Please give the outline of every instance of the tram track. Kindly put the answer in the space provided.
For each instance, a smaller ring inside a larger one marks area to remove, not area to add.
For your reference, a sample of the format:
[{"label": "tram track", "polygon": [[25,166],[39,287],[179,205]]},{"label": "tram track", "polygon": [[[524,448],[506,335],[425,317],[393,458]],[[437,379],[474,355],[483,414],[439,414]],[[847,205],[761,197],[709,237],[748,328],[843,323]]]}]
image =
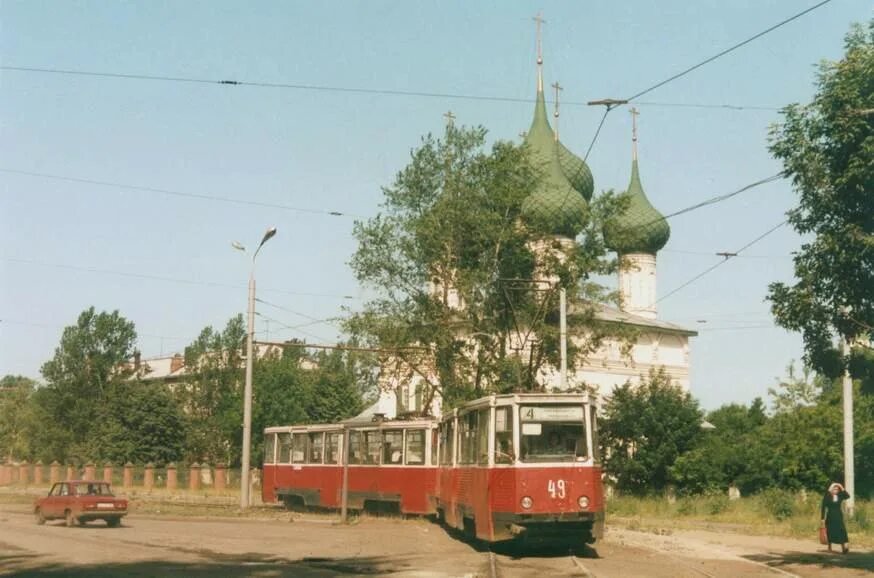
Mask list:
[{"label": "tram track", "polygon": [[[551,576],[559,576],[563,575],[584,578],[602,578],[582,562],[579,557],[573,554],[565,556],[559,556],[551,559],[547,562],[542,559],[536,559],[535,564],[542,567],[538,568],[538,573]],[[488,550],[488,578],[512,578],[516,576],[529,576],[533,570],[529,561],[499,558],[495,552]]]}]

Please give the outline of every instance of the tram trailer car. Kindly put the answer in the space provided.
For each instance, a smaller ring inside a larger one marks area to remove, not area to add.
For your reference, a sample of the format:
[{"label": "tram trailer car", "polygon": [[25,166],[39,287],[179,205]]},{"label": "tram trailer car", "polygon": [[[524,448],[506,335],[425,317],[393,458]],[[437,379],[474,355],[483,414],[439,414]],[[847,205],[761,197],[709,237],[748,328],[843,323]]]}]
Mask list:
[{"label": "tram trailer car", "polygon": [[414,419],[406,421],[383,421],[346,424],[273,427],[265,429],[265,455],[262,477],[262,500],[266,503],[281,501],[288,505],[340,509],[343,475],[343,434],[349,432],[348,505],[350,509],[374,509],[394,511],[405,514],[432,515],[436,513],[434,497],[436,477],[437,423],[434,419]]},{"label": "tram trailer car", "polygon": [[438,515],[445,523],[479,539],[491,542],[510,540],[572,544],[591,543],[604,535],[604,496],[597,450],[596,408],[592,397],[585,394],[512,394],[487,397],[469,403],[444,417],[439,428],[439,468],[436,486]]}]

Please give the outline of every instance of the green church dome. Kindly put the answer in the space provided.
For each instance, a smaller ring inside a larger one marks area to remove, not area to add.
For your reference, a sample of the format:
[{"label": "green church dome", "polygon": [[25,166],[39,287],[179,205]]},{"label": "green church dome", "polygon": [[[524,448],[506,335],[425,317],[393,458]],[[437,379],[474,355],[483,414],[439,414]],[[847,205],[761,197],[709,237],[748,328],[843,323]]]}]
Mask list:
[{"label": "green church dome", "polygon": [[670,236],[670,228],[663,216],[647,199],[640,181],[638,163],[634,158],[632,165],[632,172],[631,181],[627,191],[630,196],[630,202],[626,210],[617,220],[614,227],[605,228],[604,235],[607,247],[620,254],[645,253],[654,255],[665,246]]},{"label": "green church dome", "polygon": [[568,149],[559,141],[558,146],[559,162],[566,177],[574,188],[586,201],[590,201],[592,197],[594,189],[594,183],[592,174],[586,162]]},{"label": "green church dome", "polygon": [[541,168],[544,172],[534,191],[526,198],[521,207],[523,218],[527,224],[542,234],[553,234],[574,237],[582,230],[584,215],[588,208],[587,202],[574,187],[565,174],[560,163],[561,145],[556,142],[555,135],[548,123],[543,92],[538,90],[534,119],[525,139],[534,164]]},{"label": "green church dome", "polygon": [[[592,174],[587,164],[572,152],[562,143],[558,140],[558,158],[560,167],[565,177],[574,189],[587,201],[591,199],[594,189],[594,183]],[[543,91],[539,90],[537,95],[534,118],[526,136],[525,141],[536,155],[538,151],[549,150],[549,154],[553,154],[556,140],[554,132],[549,123]],[[545,162],[544,158],[539,162]]]}]

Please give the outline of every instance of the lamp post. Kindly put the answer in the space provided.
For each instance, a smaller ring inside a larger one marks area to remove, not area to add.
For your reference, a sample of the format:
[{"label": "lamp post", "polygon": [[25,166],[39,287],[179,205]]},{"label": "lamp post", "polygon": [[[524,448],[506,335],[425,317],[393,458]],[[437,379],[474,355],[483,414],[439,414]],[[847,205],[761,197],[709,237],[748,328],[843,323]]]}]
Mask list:
[{"label": "lamp post", "polygon": [[[252,388],[254,357],[253,347],[254,331],[255,299],[255,261],[259,252],[266,242],[275,235],[278,230],[274,227],[270,227],[265,233],[252,258],[248,287],[248,313],[246,366],[244,396],[243,434],[242,446],[241,487],[240,507],[245,510],[250,504],[250,456],[251,434],[252,398]],[[245,247],[235,241],[232,245],[236,250],[245,251]]]}]

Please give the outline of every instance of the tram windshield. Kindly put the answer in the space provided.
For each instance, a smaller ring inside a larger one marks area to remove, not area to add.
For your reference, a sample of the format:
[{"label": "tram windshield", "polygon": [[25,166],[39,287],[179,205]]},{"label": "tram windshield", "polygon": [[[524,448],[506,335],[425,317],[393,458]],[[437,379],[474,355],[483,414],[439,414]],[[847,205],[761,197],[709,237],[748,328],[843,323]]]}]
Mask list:
[{"label": "tram windshield", "polygon": [[584,407],[580,405],[526,405],[520,407],[520,442],[521,448],[520,457],[522,462],[563,462],[584,461],[587,456],[587,444],[585,426]]}]

